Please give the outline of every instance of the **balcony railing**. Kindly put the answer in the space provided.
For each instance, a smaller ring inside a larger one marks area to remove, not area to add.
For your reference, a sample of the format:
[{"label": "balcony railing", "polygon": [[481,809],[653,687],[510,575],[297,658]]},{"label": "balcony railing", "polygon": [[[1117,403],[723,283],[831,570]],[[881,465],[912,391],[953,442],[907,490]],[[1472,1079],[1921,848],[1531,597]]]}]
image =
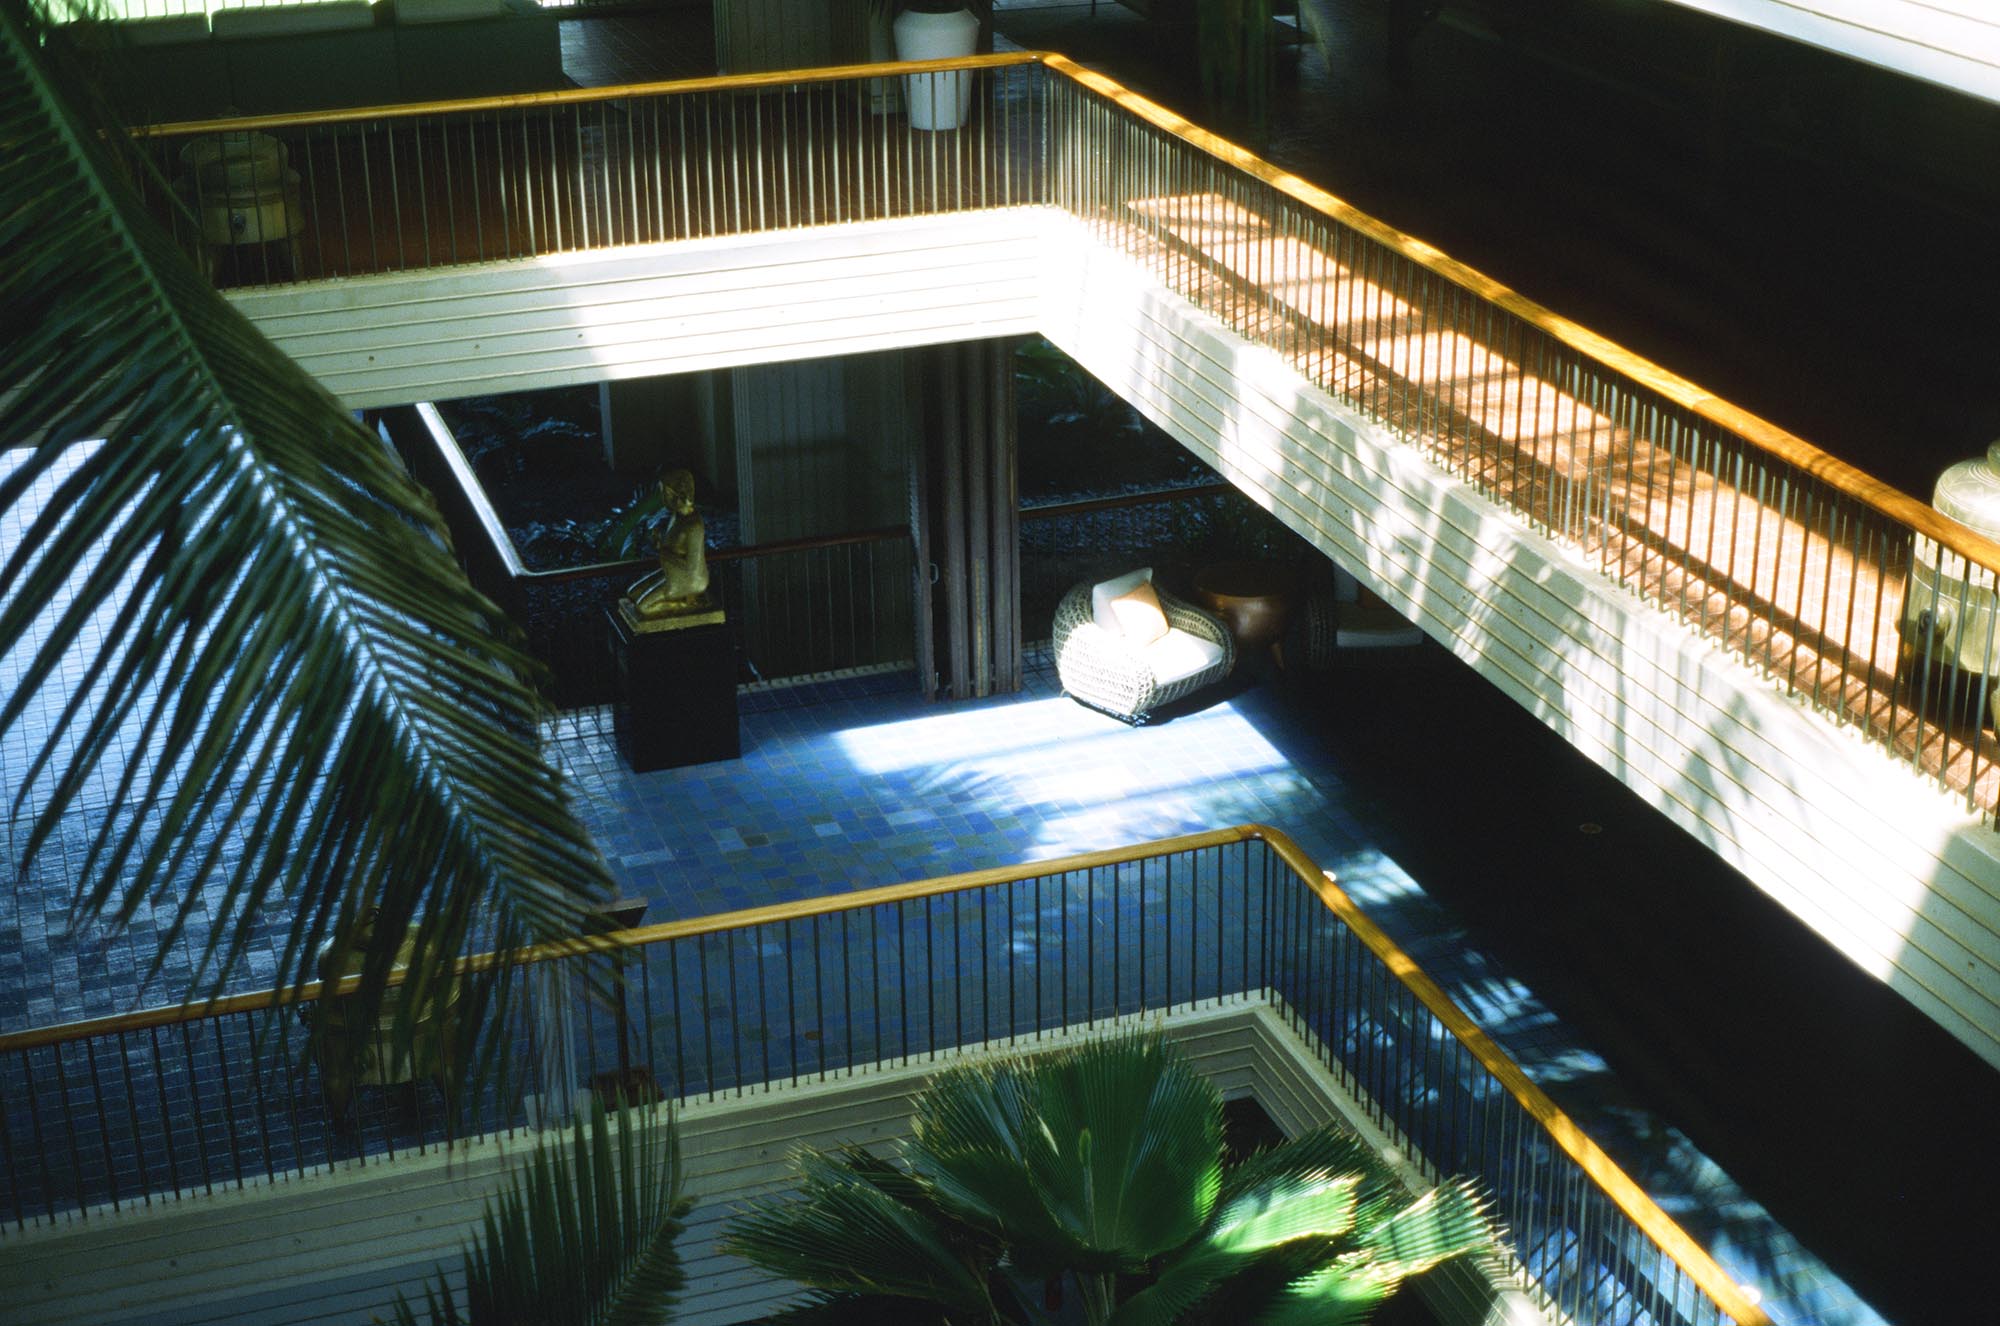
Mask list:
[{"label": "balcony railing", "polygon": [[[1428,1179],[1469,1174],[1489,1189],[1523,1281],[1558,1318],[1580,1322],[1766,1322],[1733,1281],[1280,832],[1247,825],[1122,849],[616,933],[578,944],[623,958],[624,1007],[577,1005],[575,1062],[551,1064],[545,1036],[522,1029],[515,1051],[522,1081],[649,1083],[669,1100],[736,1095],[852,1075],[875,1063],[919,1060],[1136,1014],[1268,1002]],[[6,1212],[14,1229],[294,1178],[467,1135],[522,1127],[526,1105],[518,1087],[448,1111],[441,1096],[357,1088],[350,1113],[335,1118],[296,1019],[266,1020],[275,1006],[320,1008],[330,996],[315,985],[0,1036]],[[513,960],[550,969],[580,961],[575,945],[518,954]]]},{"label": "balcony railing", "polygon": [[[824,536],[709,549],[710,591],[732,628],[743,683],[913,665],[914,543],[906,526],[895,526]],[[604,616],[628,586],[658,564],[650,559],[610,561],[563,569],[533,570],[526,566],[451,433],[434,407],[423,405],[379,412],[377,422],[417,478],[435,495],[474,586],[505,608],[526,635],[529,651],[549,668],[548,698],[563,710],[612,703],[617,687]]]},{"label": "balcony railing", "polygon": [[[158,128],[145,139],[193,209],[161,208],[227,284],[431,267],[586,248],[1030,204],[1059,207],[1239,334],[1282,353],[1304,376],[1548,534],[1582,548],[1607,575],[1732,651],[1778,685],[1964,795],[1969,807],[1991,817],[2000,788],[1987,716],[2000,545],[1099,76],[1055,55],[1020,54],[892,68],[956,72],[972,82],[972,113],[961,130],[927,133],[872,109],[866,85],[890,66],[857,67]],[[230,207],[181,160],[189,142],[252,127],[283,141],[298,177],[292,208],[250,209],[235,243],[203,245],[200,225],[222,226]]]}]

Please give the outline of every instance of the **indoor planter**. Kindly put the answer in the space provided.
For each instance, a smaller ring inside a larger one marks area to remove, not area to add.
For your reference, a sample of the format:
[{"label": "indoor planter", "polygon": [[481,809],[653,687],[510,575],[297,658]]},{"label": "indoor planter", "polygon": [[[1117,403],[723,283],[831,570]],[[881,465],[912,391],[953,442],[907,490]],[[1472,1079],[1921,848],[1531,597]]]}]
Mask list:
[{"label": "indoor planter", "polygon": [[[893,6],[897,11],[892,27],[896,58],[903,61],[946,59],[969,56],[977,50],[980,25],[978,17],[957,0],[904,0]],[[905,76],[904,95],[912,129],[943,130],[959,128],[969,113],[973,80],[970,70]]]}]

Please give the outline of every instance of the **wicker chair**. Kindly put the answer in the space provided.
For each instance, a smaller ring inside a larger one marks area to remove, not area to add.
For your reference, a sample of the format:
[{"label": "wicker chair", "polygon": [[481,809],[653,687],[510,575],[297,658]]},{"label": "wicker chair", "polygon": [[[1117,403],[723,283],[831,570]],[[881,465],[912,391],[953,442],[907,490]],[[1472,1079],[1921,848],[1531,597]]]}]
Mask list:
[{"label": "wicker chair", "polygon": [[1147,650],[1098,625],[1092,615],[1092,584],[1086,582],[1072,587],[1058,604],[1053,621],[1052,642],[1058,674],[1066,695],[1135,725],[1143,724],[1154,709],[1166,705],[1228,675],[1235,662],[1235,645],[1225,625],[1216,617],[1155,587],[1170,628],[1219,645],[1222,659],[1199,673],[1161,683],[1146,656]]}]

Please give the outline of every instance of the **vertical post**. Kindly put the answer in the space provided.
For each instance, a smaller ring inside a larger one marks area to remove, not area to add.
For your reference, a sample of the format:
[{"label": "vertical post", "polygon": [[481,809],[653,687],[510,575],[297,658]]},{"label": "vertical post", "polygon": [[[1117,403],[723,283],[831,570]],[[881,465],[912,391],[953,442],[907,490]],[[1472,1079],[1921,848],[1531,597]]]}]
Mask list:
[{"label": "vertical post", "polygon": [[567,961],[553,960],[532,964],[528,969],[528,995],[535,1028],[536,1059],[535,1074],[538,1108],[535,1122],[542,1129],[565,1126],[574,1114],[577,1093],[576,1046],[573,1017],[574,985]]}]

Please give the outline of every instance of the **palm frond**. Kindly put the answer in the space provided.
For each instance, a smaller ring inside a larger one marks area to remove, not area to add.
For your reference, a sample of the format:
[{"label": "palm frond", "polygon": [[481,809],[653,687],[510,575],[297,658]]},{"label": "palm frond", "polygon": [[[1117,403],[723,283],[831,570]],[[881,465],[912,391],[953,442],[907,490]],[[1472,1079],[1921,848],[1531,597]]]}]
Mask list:
[{"label": "palm frond", "polygon": [[824,1294],[811,1297],[806,1301],[780,1310],[761,1319],[763,1326],[881,1326],[885,1323],[894,1323],[898,1326],[953,1326],[954,1317],[942,1306],[916,1303],[907,1298],[853,1294]]},{"label": "palm frond", "polygon": [[1168,1051],[1157,1037],[1126,1037],[993,1067],[950,1069],[933,1080],[918,1103],[909,1155],[912,1168],[958,1216],[1006,1233],[1021,1266],[1129,1271],[1194,1236],[1209,1216],[1220,1187],[1222,1110],[1216,1089]]},{"label": "palm frond", "polygon": [[[1313,1265],[1321,1261],[1355,1225],[1359,1178],[1352,1174],[1329,1172],[1306,1176],[1277,1176],[1259,1187],[1241,1191],[1221,1205],[1200,1239],[1166,1258],[1154,1283],[1124,1301],[1112,1318],[1114,1326],[1169,1326],[1226,1282],[1260,1265],[1271,1251],[1288,1244],[1311,1243]],[[1243,1306],[1240,1295],[1230,1295],[1231,1303]]]},{"label": "palm frond", "polygon": [[[567,1139],[544,1139],[483,1216],[481,1234],[465,1252],[465,1315],[442,1270],[427,1295],[428,1320],[436,1326],[463,1321],[474,1323],[532,1322],[584,1326],[638,1326],[665,1321],[684,1281],[676,1245],[690,1203],[682,1194],[677,1130],[671,1116],[622,1107],[615,1121],[598,1105],[587,1123],[579,1117]],[[414,1326],[419,1318],[401,1294],[395,1307],[399,1324]]]},{"label": "palm frond", "polygon": [[1495,1247],[1495,1229],[1485,1202],[1469,1184],[1455,1179],[1406,1202],[1382,1201],[1369,1219],[1364,1219],[1343,1252],[1293,1280],[1280,1299],[1257,1319],[1269,1326],[1343,1326],[1368,1320],[1376,1305],[1397,1291],[1405,1281],[1452,1258],[1489,1252]]},{"label": "palm frond", "polygon": [[[0,474],[0,513],[24,531],[0,562],[0,655],[21,659],[0,709],[0,732],[37,709],[52,713],[12,794],[14,816],[28,820],[24,864],[63,833],[88,837],[73,910],[126,921],[157,900],[167,909],[155,971],[193,921],[205,924],[190,995],[218,991],[260,931],[277,920],[280,980],[309,979],[314,952],[372,906],[388,934],[419,927],[411,965],[439,1014],[452,988],[438,973],[476,937],[497,947],[577,932],[590,904],[612,893],[605,869],[539,748],[531,663],[501,611],[472,591],[449,554],[435,509],[374,436],[222,299],[147,214],[99,126],[82,119],[39,45],[41,19],[26,0],[0,0],[0,249],[10,256],[0,273],[0,445],[26,446]],[[391,965],[389,946],[369,955],[352,1016],[372,1019]],[[482,988],[468,1007],[505,1005]]]},{"label": "palm frond", "polygon": [[987,1280],[999,1248],[980,1246],[895,1168],[855,1148],[827,1154],[805,1152],[796,1157],[800,1189],[793,1199],[756,1202],[731,1221],[724,1247],[767,1271],[819,1291],[818,1307],[830,1312],[847,1310],[858,1297],[933,1303],[983,1319],[993,1315]]},{"label": "palm frond", "polygon": [[1494,1243],[1494,1226],[1487,1204],[1469,1183],[1454,1180],[1441,1185],[1356,1231],[1355,1248],[1381,1273],[1398,1279],[1421,1273],[1447,1259],[1488,1248]]},{"label": "palm frond", "polygon": [[1352,1175],[1359,1183],[1358,1194],[1364,1202],[1384,1193],[1402,1194],[1406,1191],[1392,1168],[1359,1135],[1331,1125],[1319,1127],[1252,1153],[1229,1168],[1224,1177],[1220,1201],[1225,1204],[1287,1178],[1309,1178],[1326,1174]]}]

